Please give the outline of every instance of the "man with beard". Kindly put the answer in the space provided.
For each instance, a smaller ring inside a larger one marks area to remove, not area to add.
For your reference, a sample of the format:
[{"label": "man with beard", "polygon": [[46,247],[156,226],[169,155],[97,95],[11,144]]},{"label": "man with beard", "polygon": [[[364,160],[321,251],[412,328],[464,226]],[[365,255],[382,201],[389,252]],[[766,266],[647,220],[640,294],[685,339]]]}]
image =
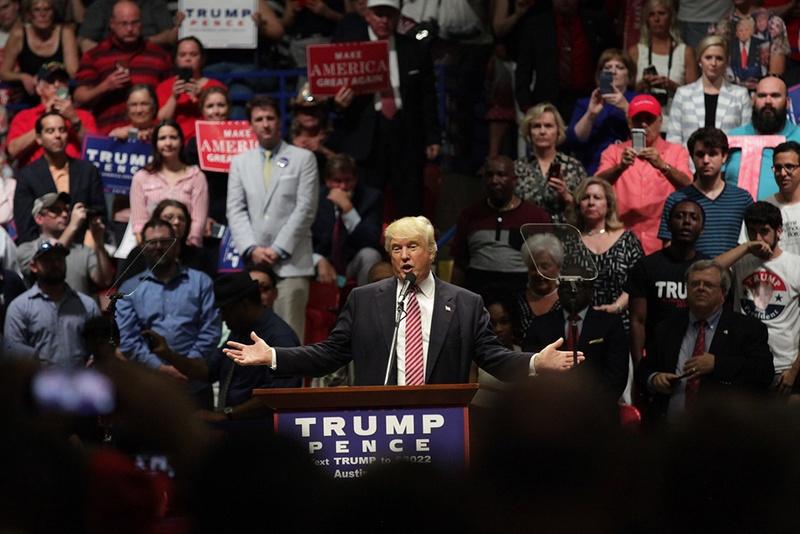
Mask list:
[{"label": "man with beard", "polygon": [[[219,312],[215,306],[213,283],[207,275],[199,271],[182,266],[177,262],[178,248],[173,227],[168,223],[159,219],[152,219],[142,228],[143,248],[148,270],[124,282],[119,291],[123,296],[117,303],[116,319],[120,334],[120,349],[129,359],[165,373],[181,381],[186,381],[187,377],[162,357],[164,351],[174,352],[187,358],[209,358],[214,355],[221,333]],[[188,380],[188,389],[201,408],[213,409],[212,387],[207,382]]]},{"label": "man with beard", "polygon": [[523,259],[521,249],[523,240],[519,230],[522,225],[528,223],[551,223],[548,213],[540,207],[521,199],[514,194],[517,181],[513,161],[506,156],[495,156],[488,159],[483,170],[486,192],[485,197],[462,212],[458,220],[456,233],[451,246],[451,254],[455,261],[452,278],[452,282],[481,294],[489,285],[507,290],[513,295],[523,292],[528,279],[528,269]]},{"label": "man with beard", "polygon": [[686,307],[686,292],[685,277],[686,269],[695,261],[707,257],[695,249],[698,238],[704,230],[705,214],[700,204],[692,199],[684,198],[673,205],[668,214],[668,224],[672,239],[668,246],[639,260],[631,270],[625,290],[628,292],[631,314],[631,325],[630,336],[631,354],[635,366],[642,359],[647,340],[651,339],[655,326],[675,311]]},{"label": "man with beard", "polygon": [[[782,137],[781,142],[790,140],[800,142],[800,128],[787,120],[787,87],[784,81],[775,75],[769,75],[758,82],[753,99],[753,109],[751,123],[743,125],[728,132],[728,136],[755,136],[760,135]],[[761,200],[775,194],[778,190],[772,168],[773,152],[772,147],[767,147],[762,150],[760,172],[758,180],[756,199]],[[740,176],[740,169],[742,157],[741,151],[735,151],[730,155],[725,172],[725,180],[732,185],[737,185],[755,177]]]},{"label": "man with beard", "polygon": [[85,321],[100,314],[97,304],[90,296],[75,291],[65,282],[67,249],[58,242],[45,241],[40,244],[30,264],[30,269],[36,278],[36,283],[28,290],[12,301],[7,310],[4,327],[4,335],[10,349],[21,354],[29,354],[44,366],[79,367],[85,364],[86,351],[82,335]]},{"label": "man with beard", "polygon": [[800,347],[800,256],[780,249],[779,239],[783,231],[782,216],[779,208],[767,202],[759,201],[746,210],[744,219],[749,240],[717,257],[715,261],[724,268],[731,267],[735,280],[734,286],[735,292],[734,306],[737,311],[760,320],[767,326],[770,346],[774,359],[774,379],[772,385],[780,395],[800,394],[796,379],[800,366],[798,351]]},{"label": "man with beard", "polygon": [[721,129],[713,128],[699,128],[690,136],[687,145],[695,167],[695,179],[692,184],[670,195],[664,205],[658,237],[667,244],[672,237],[669,218],[671,211],[675,205],[685,199],[693,200],[704,209],[704,228],[696,244],[696,249],[707,257],[714,257],[738,245],[745,210],[753,203],[752,196],[746,191],[723,180],[722,170],[729,153],[729,146],[727,137]]}]

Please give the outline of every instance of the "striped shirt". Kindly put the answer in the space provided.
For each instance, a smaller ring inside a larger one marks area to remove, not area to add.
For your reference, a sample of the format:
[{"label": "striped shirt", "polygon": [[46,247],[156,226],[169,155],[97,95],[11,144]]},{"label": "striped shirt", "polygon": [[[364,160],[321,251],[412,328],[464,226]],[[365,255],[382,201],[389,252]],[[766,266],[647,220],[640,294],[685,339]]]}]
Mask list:
[{"label": "striped shirt", "polygon": [[695,246],[696,250],[707,256],[712,258],[738,245],[745,209],[753,203],[751,195],[746,191],[727,182],[717,199],[710,199],[693,185],[688,186],[671,194],[665,202],[660,225],[658,237],[665,240],[672,239],[668,224],[669,213],[673,206],[682,200],[689,199],[698,203],[703,209],[705,213],[704,228]]},{"label": "striped shirt", "polygon": [[[161,47],[143,39],[135,47],[121,46],[113,36],[109,36],[97,46],[85,53],[81,59],[79,70],[75,77],[77,86],[97,86],[117,69],[118,64],[130,70],[131,84],[147,84],[154,88],[171,73],[172,63],[170,56]],[[128,86],[99,95],[90,105],[95,115],[98,130],[104,134],[117,127],[129,124],[126,105]]]}]

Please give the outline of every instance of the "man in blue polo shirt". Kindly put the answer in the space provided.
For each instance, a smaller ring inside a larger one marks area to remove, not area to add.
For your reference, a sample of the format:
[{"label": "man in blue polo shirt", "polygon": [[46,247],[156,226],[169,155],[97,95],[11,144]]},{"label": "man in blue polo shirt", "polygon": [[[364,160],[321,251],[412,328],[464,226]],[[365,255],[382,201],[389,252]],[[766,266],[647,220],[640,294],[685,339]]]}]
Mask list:
[{"label": "man in blue polo shirt", "polygon": [[[787,121],[787,87],[785,82],[777,76],[769,75],[758,82],[754,96],[751,123],[743,125],[730,131],[727,135],[734,136],[778,136],[784,138],[779,142],[792,140],[800,142],[800,127]],[[773,148],[763,148],[761,155],[760,173],[758,179],[756,199],[762,200],[776,193],[778,189],[772,168],[773,158]],[[732,185],[736,185],[744,183],[754,177],[740,176],[740,166],[742,158],[742,151],[738,150],[731,154],[725,169],[725,180]],[[772,146],[778,145],[777,141]]]},{"label": "man in blue polo shirt", "polygon": [[696,169],[695,178],[692,184],[673,193],[666,200],[661,220],[658,237],[666,242],[672,239],[668,225],[670,213],[674,205],[685,199],[693,200],[703,208],[705,215],[704,228],[695,246],[696,250],[706,257],[714,257],[738,245],[745,210],[754,202],[748,192],[730,183],[723,179],[722,168],[728,156],[729,151],[728,140],[723,131],[716,128],[700,128],[691,135],[687,143],[688,149]]}]

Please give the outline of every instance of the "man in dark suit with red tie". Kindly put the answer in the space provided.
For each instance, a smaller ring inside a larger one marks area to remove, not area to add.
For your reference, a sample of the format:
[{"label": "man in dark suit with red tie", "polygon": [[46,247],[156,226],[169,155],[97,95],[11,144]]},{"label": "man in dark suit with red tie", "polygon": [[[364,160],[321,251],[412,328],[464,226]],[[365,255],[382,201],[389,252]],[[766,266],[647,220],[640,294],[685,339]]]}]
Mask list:
[{"label": "man in dark suit with red tie", "polygon": [[366,185],[358,179],[355,161],[348,154],[336,154],[327,160],[324,186],[320,187],[319,203],[315,220],[312,226],[312,235],[315,267],[318,281],[322,283],[335,283],[339,275],[355,280],[358,285],[366,285],[370,268],[382,260],[379,241],[383,220],[383,197],[379,190]]},{"label": "man in dark suit with red tie", "polygon": [[525,350],[536,351],[561,337],[565,338],[564,348],[569,352],[574,348],[584,353],[586,361],[573,372],[585,375],[586,382],[596,384],[599,391],[606,393],[608,402],[615,406],[627,383],[629,364],[628,340],[620,315],[595,310],[591,306],[593,291],[593,280],[581,281],[560,283],[558,290],[560,305],[548,313],[535,317],[521,346]]},{"label": "man in dark suit with red tie", "polygon": [[688,309],[677,312],[657,326],[653,338],[646,340],[647,355],[641,362],[636,372],[636,379],[648,400],[646,414],[650,422],[677,415],[711,393],[737,391],[766,392],[773,379],[773,359],[769,346],[766,326],[758,320],[734,312],[722,306],[731,285],[730,273],[712,260],[698,260],[687,269],[687,299]]},{"label": "man in dark suit with red tie", "polygon": [[430,52],[426,46],[412,38],[395,32],[400,13],[399,0],[368,0],[365,14],[366,26],[355,25],[336,36],[336,40],[342,42],[386,40],[389,44],[390,87],[380,93],[355,95],[352,89],[343,86],[335,98],[341,114],[332,134],[331,145],[355,158],[366,184],[383,191],[387,185],[393,197],[397,216],[416,215],[422,212],[422,175],[425,159],[435,160],[441,150],[441,135],[437,113],[435,78]]},{"label": "man in dark suit with red tie", "polygon": [[[535,354],[514,352],[504,347],[491,330],[488,314],[480,296],[435,278],[430,271],[437,251],[432,224],[425,217],[407,217],[390,224],[385,231],[385,247],[391,258],[394,277],[353,289],[328,339],[317,344],[294,348],[272,348],[256,335],[251,334],[252,346],[230,341],[224,352],[239,365],[267,365],[285,375],[322,376],[354,361],[354,385],[410,385],[460,383],[468,382],[473,361],[489,373],[503,380],[519,379],[531,375],[565,371],[573,367],[573,353],[558,350],[564,339],[558,339]],[[403,302],[405,312],[397,325],[396,360],[391,360],[398,302]]]}]

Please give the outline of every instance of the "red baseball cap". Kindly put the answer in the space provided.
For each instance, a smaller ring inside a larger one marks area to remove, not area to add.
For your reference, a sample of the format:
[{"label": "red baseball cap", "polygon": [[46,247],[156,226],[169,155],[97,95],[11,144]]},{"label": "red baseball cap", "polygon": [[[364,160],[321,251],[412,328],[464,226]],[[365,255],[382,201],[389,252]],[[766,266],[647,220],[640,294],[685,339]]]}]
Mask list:
[{"label": "red baseball cap", "polygon": [[662,110],[660,103],[652,95],[644,94],[635,96],[630,102],[628,108],[628,117],[632,118],[641,113],[647,113],[655,117],[661,116]]}]

